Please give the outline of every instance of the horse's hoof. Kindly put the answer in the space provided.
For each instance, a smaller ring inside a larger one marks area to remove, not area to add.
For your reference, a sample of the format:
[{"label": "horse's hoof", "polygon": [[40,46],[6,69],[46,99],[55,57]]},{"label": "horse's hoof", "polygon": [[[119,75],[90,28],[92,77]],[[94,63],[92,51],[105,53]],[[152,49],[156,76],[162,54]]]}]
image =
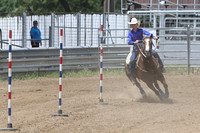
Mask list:
[{"label": "horse's hoof", "polygon": [[145,99],[147,99],[147,95],[144,93],[143,95],[142,93],[142,98]]},{"label": "horse's hoof", "polygon": [[169,98],[169,93],[165,93],[165,98]]},{"label": "horse's hoof", "polygon": [[166,99],[164,94],[162,94],[158,96],[160,100],[160,101],[164,101]]}]

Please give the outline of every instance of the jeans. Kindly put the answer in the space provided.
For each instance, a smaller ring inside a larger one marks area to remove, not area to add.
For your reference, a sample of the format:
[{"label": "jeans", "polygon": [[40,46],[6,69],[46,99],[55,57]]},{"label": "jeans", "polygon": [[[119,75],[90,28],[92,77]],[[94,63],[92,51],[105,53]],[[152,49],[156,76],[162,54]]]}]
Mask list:
[{"label": "jeans", "polygon": [[39,43],[35,42],[35,45],[34,42],[31,42],[32,48],[37,47],[39,47]]}]

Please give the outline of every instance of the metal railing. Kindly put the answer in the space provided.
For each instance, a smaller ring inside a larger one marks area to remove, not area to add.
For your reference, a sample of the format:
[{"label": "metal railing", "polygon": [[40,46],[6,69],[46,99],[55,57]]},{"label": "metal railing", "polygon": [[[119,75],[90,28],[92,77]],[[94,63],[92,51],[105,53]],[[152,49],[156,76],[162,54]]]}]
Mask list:
[{"label": "metal railing", "polygon": [[[127,41],[128,32],[131,30],[128,24],[129,18],[133,16],[141,20],[142,20],[141,27],[151,32],[160,37],[160,47],[158,51],[166,67],[184,67],[188,68],[188,74],[191,67],[200,67],[200,54],[199,56],[200,42],[200,18],[198,15],[194,17],[193,15],[198,14],[200,11],[190,12],[194,10],[174,12],[176,11],[159,11],[142,11],[128,12],[132,15],[100,14],[66,14],[60,15],[52,14],[36,16],[27,16],[23,13],[23,17],[5,18],[0,18],[0,28],[2,28],[2,39],[1,43],[5,43],[0,47],[2,48],[1,53],[6,53],[7,46],[6,45],[8,39],[7,34],[8,28],[13,29],[13,46],[19,46],[24,48],[17,48],[15,53],[22,54],[15,56],[21,58],[25,57],[25,61],[21,60],[18,60],[22,65],[15,68],[22,68],[18,71],[25,71],[22,66],[26,66],[30,71],[34,71],[39,68],[41,70],[55,70],[56,68],[51,68],[57,64],[50,61],[56,61],[57,54],[53,53],[58,49],[59,39],[59,28],[63,28],[64,32],[64,52],[69,50],[74,52],[73,59],[78,58],[77,63],[70,61],[66,63],[66,69],[79,68],[96,67],[98,63],[98,46],[100,43],[99,33],[100,33],[99,28],[102,22],[104,25],[104,35],[105,43],[104,47],[108,50],[105,57],[106,67],[117,68],[122,68],[124,64],[126,54],[128,54],[129,48]],[[42,33],[42,40],[43,46],[38,49],[31,49],[29,31],[32,25],[32,21],[36,19],[39,23],[39,27]],[[96,49],[95,55],[88,52],[88,54],[85,61],[80,57],[78,51],[90,51],[90,49]],[[2,54],[3,57],[0,61],[2,65],[7,61]],[[31,61],[35,61],[36,64],[30,65]],[[88,62],[91,58],[95,60],[94,62]],[[66,58],[72,57],[66,53]],[[39,56],[38,59],[34,59],[35,56]],[[184,17],[183,13],[187,13],[188,14]],[[177,13],[182,15],[177,17]],[[73,64],[77,65],[70,68]],[[90,57],[89,55],[93,55],[95,57]],[[30,61],[28,61],[28,57],[30,57]],[[88,65],[81,65],[81,63]],[[117,65],[114,63],[120,63]],[[28,65],[25,63],[29,62]]]},{"label": "metal railing", "polygon": [[26,15],[26,13],[23,13],[22,16],[12,17],[6,17],[0,18],[0,26],[2,38],[0,40],[2,44],[0,49],[6,49],[8,48],[6,44],[8,40],[8,31],[11,30],[13,31],[13,43],[15,47],[12,48],[18,48],[17,46],[25,48],[31,48],[30,34],[30,30],[33,25],[33,21],[36,20],[38,21],[38,28],[39,28],[41,32],[42,44],[41,48],[58,47],[59,41],[59,29],[63,27],[65,38],[64,43],[64,47],[85,47],[98,46],[98,34],[99,36],[98,30],[100,27],[102,16],[102,14],[79,14],[81,13],[73,14],[66,14],[68,13],[59,14],[51,13],[43,15]]}]

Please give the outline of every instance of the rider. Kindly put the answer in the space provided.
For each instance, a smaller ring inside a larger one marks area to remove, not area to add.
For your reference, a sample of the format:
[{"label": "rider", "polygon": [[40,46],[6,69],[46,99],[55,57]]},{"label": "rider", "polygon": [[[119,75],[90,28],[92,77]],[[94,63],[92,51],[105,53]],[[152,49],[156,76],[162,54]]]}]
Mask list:
[{"label": "rider", "polygon": [[[128,43],[129,45],[133,45],[132,53],[129,65],[129,75],[132,80],[133,78],[133,74],[136,63],[135,60],[135,55],[136,57],[135,52],[137,52],[139,50],[137,46],[136,45],[137,43],[141,43],[143,39],[143,34],[147,35],[148,36],[152,36],[150,35],[152,34],[147,31],[143,29],[139,28],[138,28],[140,24],[140,23],[136,18],[132,18],[130,23],[129,21],[128,24],[130,24],[132,28],[133,29],[129,32],[128,37]],[[152,49],[152,53],[155,58],[158,58],[158,62],[159,62],[162,68],[162,72],[165,72],[164,66],[158,54],[153,50]],[[155,36],[153,36],[154,39],[159,39]]]}]

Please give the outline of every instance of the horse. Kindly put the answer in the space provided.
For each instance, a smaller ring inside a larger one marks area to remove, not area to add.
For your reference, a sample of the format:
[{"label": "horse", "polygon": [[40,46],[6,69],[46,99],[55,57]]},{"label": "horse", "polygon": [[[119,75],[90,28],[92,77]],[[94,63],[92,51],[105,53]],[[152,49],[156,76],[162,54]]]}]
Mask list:
[{"label": "horse", "polygon": [[[152,41],[153,36],[152,35],[149,37],[144,37],[142,45],[144,46],[138,45],[136,46],[139,48],[139,52],[136,58],[136,66],[133,74],[133,78],[135,82],[131,81],[132,78],[130,78],[129,71],[129,65],[131,54],[130,52],[126,59],[125,68],[126,74],[131,82],[135,84],[138,87],[143,98],[147,98],[146,94],[140,83],[139,84],[138,80],[142,80],[158,97],[161,101],[162,101],[169,98],[169,95],[168,86],[166,82],[165,78],[161,70],[161,66],[158,62],[158,59],[153,56],[152,53],[153,42]],[[163,85],[165,90],[165,92],[162,91],[158,83],[159,80]]]}]

